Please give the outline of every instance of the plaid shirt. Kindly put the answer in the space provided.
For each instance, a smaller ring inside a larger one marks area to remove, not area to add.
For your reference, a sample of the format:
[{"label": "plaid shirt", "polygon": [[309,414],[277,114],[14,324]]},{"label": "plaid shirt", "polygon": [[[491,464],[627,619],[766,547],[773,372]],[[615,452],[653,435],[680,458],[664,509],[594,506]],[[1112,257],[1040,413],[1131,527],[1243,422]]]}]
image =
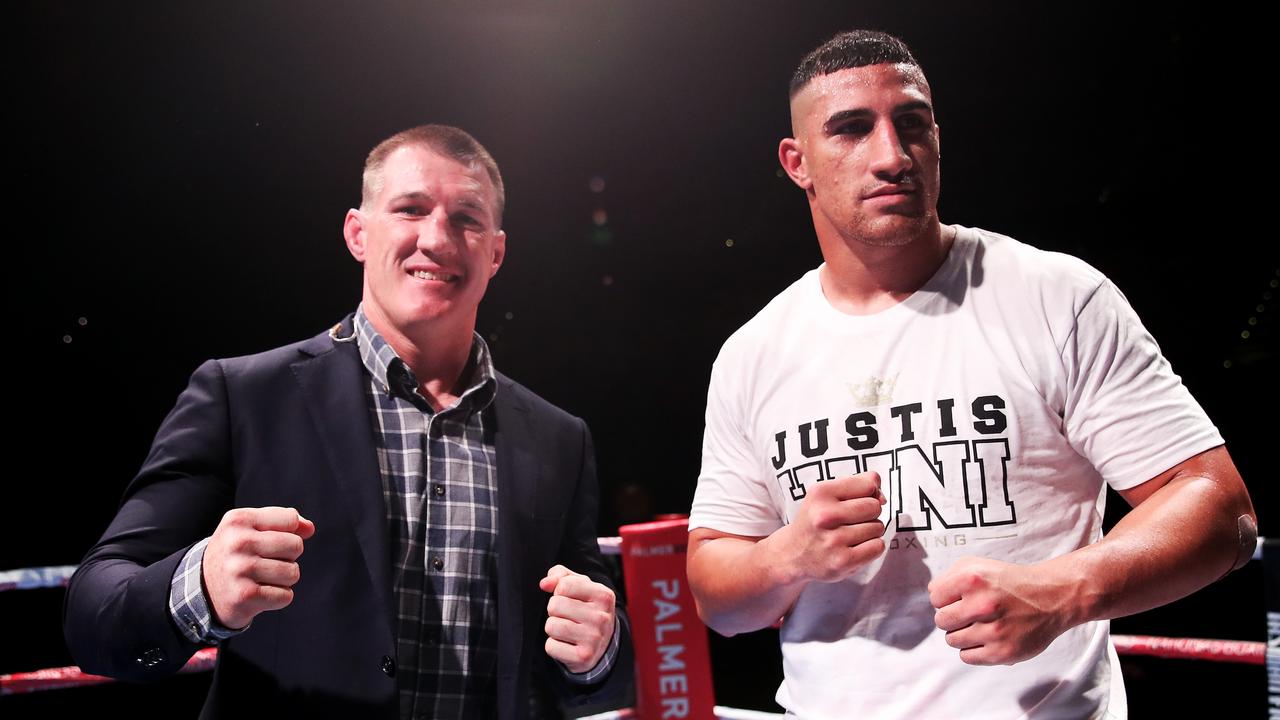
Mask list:
[{"label": "plaid shirt", "polygon": [[355,320],[357,342],[370,379],[369,390],[377,453],[392,538],[392,565],[397,605],[397,673],[403,718],[490,717],[496,714],[494,703],[497,654],[497,529],[496,460],[490,408],[496,389],[496,379],[486,344],[476,335],[463,386],[467,388],[453,405],[436,413],[420,392],[417,378],[375,330],[361,310]]},{"label": "plaid shirt", "polygon": [[[494,712],[497,635],[496,561],[497,545],[496,465],[491,404],[497,389],[496,377],[486,343],[476,334],[464,393],[453,405],[436,413],[420,393],[416,377],[358,309],[355,319],[355,337],[370,380],[368,395],[375,431],[375,443],[389,521],[397,612],[397,679],[401,690],[401,717],[490,717]],[[214,643],[244,631],[225,628],[212,617],[200,578],[206,539],[192,547],[178,567],[171,584],[170,613],[181,632],[193,642]],[[600,680],[613,665],[619,644],[620,624],[615,624],[612,642],[598,664],[581,675],[561,668],[568,680],[585,685]]]}]

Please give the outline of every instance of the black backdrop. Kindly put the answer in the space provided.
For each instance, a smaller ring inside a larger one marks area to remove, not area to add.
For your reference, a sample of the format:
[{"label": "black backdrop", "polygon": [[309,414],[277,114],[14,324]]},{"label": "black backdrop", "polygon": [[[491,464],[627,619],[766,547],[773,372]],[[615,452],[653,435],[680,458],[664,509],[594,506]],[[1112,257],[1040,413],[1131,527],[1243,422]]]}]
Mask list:
[{"label": "black backdrop", "polygon": [[[489,147],[502,166],[508,189],[508,258],[481,311],[480,324],[503,370],[590,422],[597,442],[603,495],[601,533],[655,512],[686,512],[698,470],[705,385],[711,361],[724,338],[795,277],[820,261],[803,197],[777,170],[776,143],[788,130],[786,82],[801,54],[838,30],[860,26],[897,32],[913,45],[932,83],[945,152],[942,217],[1077,255],[1103,270],[1122,288],[1224,434],[1263,517],[1276,505],[1270,447],[1276,401],[1276,331],[1278,254],[1264,233],[1264,176],[1271,163],[1266,44],[1256,19],[1216,4],[1184,9],[1083,2],[1029,10],[1022,3],[577,1],[561,2],[205,3],[94,4],[47,0],[20,5],[10,48],[7,239],[10,247],[8,480],[0,502],[0,569],[74,563],[102,532],[164,413],[201,359],[252,352],[314,334],[356,305],[360,272],[341,242],[341,216],[358,198],[360,165],[372,143],[422,121],[462,125]],[[1127,666],[1135,719],[1206,697],[1261,714],[1265,681],[1261,669],[1140,660]],[[1190,600],[1114,624],[1119,631],[1263,639],[1261,570],[1254,565]],[[58,589],[0,595],[0,673],[70,663],[60,638]],[[146,689],[123,687],[0,700],[6,718],[121,704],[148,718],[192,714],[207,680],[197,676]],[[768,709],[779,672],[775,633],[715,642],[718,698],[727,704]]]}]

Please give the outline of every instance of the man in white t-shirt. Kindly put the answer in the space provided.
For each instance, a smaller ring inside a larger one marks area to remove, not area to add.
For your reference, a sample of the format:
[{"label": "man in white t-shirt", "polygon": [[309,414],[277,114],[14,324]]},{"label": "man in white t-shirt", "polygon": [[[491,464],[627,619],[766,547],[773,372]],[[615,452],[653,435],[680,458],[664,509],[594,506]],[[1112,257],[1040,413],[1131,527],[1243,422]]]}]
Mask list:
[{"label": "man in white t-shirt", "polygon": [[[1125,718],[1124,695],[1106,621],[1181,598],[1248,561],[1257,536],[1252,504],[1218,432],[1178,379],[1119,291],[1097,271],[1075,258],[1041,251],[993,233],[938,222],[939,139],[928,82],[907,47],[894,36],[856,30],[837,36],[805,57],[791,83],[792,136],[779,144],[781,166],[807,197],[825,263],[786,289],[726,342],[711,373],[701,474],[691,514],[688,571],[700,614],[709,626],[727,635],[768,627],[780,618],[785,679],[776,697],[791,714],[804,718]],[[1107,484],[1135,508],[1103,539],[1100,522]]]}]

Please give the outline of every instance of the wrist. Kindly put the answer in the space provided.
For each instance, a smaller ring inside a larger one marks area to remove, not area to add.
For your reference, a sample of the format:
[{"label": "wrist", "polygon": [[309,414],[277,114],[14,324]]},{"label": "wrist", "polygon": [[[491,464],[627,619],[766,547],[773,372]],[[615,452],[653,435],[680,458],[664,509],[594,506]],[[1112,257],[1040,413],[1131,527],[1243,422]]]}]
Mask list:
[{"label": "wrist", "polygon": [[787,589],[803,586],[807,579],[803,572],[801,558],[789,550],[791,546],[788,541],[792,526],[788,525],[756,543],[753,549],[756,555],[755,564],[763,570],[767,582],[772,588]]},{"label": "wrist", "polygon": [[1105,619],[1105,592],[1100,581],[1102,574],[1091,568],[1085,557],[1078,557],[1076,552],[1038,564],[1038,568],[1044,575],[1043,587],[1049,592],[1049,600],[1046,604],[1051,605],[1060,619],[1063,631],[1090,621]]}]

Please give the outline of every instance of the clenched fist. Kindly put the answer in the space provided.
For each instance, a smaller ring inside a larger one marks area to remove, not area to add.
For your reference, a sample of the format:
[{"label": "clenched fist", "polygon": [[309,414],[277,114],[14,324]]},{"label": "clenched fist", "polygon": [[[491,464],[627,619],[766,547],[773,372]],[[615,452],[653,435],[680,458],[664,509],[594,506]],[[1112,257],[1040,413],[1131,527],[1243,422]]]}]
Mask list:
[{"label": "clenched fist", "polygon": [[258,613],[288,606],[293,598],[293,587],[301,577],[297,560],[303,551],[303,542],[314,534],[315,526],[291,507],[235,508],[225,514],[206,547],[202,564],[204,585],[216,619],[229,629],[245,628]]},{"label": "clenched fist", "polygon": [[1076,623],[1075,615],[1072,611],[1080,585],[1035,565],[1021,565],[983,558],[968,557],[960,559],[952,568],[929,583],[930,603],[936,608],[935,624],[946,633],[946,643],[960,650],[960,660],[973,665],[1013,664],[1033,657],[1044,651],[1052,641]]},{"label": "clenched fist", "polygon": [[548,638],[545,645],[547,654],[567,667],[573,673],[584,673],[594,668],[606,651],[613,637],[615,619],[615,595],[611,589],[561,565],[555,565],[539,583],[541,589],[552,594],[547,607],[548,618],[544,628]]},{"label": "clenched fist", "polygon": [[880,491],[880,477],[875,471],[824,481],[810,485],[793,521],[775,533],[783,558],[799,581],[835,582],[844,579],[884,552],[885,544],[882,538],[885,528],[878,518],[885,500]]}]

